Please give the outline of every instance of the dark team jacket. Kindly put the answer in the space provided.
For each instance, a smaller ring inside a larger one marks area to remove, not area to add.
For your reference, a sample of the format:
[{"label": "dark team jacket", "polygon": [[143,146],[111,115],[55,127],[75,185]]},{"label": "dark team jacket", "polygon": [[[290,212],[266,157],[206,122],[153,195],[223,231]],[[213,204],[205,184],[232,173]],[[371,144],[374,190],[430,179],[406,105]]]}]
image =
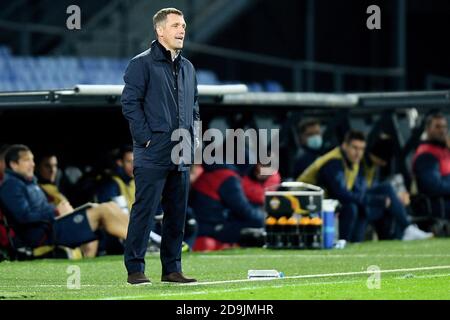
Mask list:
[{"label": "dark team jacket", "polygon": [[44,244],[48,237],[57,212],[55,206],[48,203],[47,197],[37,183],[36,177],[30,180],[15,172],[9,169],[6,169],[4,180],[0,188],[0,201],[10,224],[12,225],[17,236],[26,245],[34,247]]},{"label": "dark team jacket", "polygon": [[193,185],[191,204],[200,225],[202,223],[215,225],[223,223],[228,220],[242,220],[240,221],[251,220],[256,221],[263,218],[263,213],[249,202],[244,193],[241,183],[241,179],[236,168],[230,165],[212,165],[203,167],[205,170]]},{"label": "dark team jacket", "polygon": [[450,151],[444,143],[433,141],[424,141],[419,145],[413,158],[413,172],[417,183],[418,191],[423,194],[434,197],[435,196],[450,196]]},{"label": "dark team jacket", "polygon": [[[124,79],[125,84],[121,99],[123,116],[128,120],[134,148],[134,167],[167,167],[173,165],[171,158],[171,151],[176,142],[171,141],[171,134],[175,129],[182,128],[190,131],[192,140],[194,135],[194,120],[200,120],[198,101],[197,83],[195,71],[191,62],[179,54],[173,62],[170,54],[158,41],[154,41],[149,49],[131,59],[125,72]],[[193,155],[193,143],[191,143],[191,152]],[[151,144],[146,147],[148,140]]]}]

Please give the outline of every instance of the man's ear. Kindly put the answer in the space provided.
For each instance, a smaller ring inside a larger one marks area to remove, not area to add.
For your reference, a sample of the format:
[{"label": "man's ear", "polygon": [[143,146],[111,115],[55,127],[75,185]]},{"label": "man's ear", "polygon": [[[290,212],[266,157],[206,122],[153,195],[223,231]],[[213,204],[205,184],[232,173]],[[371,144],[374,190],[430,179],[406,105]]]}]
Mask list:
[{"label": "man's ear", "polygon": [[122,159],[117,159],[116,162],[117,165],[121,167],[123,167],[124,164],[123,163]]},{"label": "man's ear", "polygon": [[157,25],[156,30],[158,36],[162,36],[163,31],[162,26],[158,26]]},{"label": "man's ear", "polygon": [[14,171],[16,171],[16,170],[18,167],[18,163],[14,161],[10,161],[9,163],[9,167]]}]

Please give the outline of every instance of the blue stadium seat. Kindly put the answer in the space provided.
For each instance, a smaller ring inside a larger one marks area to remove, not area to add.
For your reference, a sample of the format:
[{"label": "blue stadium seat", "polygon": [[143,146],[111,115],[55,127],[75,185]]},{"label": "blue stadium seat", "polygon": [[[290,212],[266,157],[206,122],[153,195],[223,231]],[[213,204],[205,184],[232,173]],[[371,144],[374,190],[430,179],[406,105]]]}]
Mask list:
[{"label": "blue stadium seat", "polygon": [[268,92],[283,92],[284,90],[283,86],[278,82],[276,81],[269,80],[264,83],[265,90]]},{"label": "blue stadium seat", "polygon": [[9,47],[5,46],[0,46],[0,57],[9,58],[11,57],[11,51]]},{"label": "blue stadium seat", "polygon": [[[58,56],[42,56],[38,57],[28,56],[12,56],[9,48],[4,46],[0,46],[0,86],[0,90],[34,90],[64,88],[71,88],[78,84],[124,84],[123,79],[124,73],[129,62],[129,58],[110,58],[102,57],[98,58],[90,57]],[[212,85],[221,83],[214,71],[201,69],[197,71],[197,76],[199,84],[208,84]],[[255,90],[263,91],[260,84]]]},{"label": "blue stadium seat", "polygon": [[214,72],[209,70],[200,69],[196,71],[197,79],[197,80],[199,84],[210,85],[214,85],[219,84],[220,81],[219,80],[217,76]]},{"label": "blue stadium seat", "polygon": [[263,85],[262,85],[259,83],[253,82],[255,83],[251,83],[247,84],[249,91],[254,92],[263,92],[264,90]]}]

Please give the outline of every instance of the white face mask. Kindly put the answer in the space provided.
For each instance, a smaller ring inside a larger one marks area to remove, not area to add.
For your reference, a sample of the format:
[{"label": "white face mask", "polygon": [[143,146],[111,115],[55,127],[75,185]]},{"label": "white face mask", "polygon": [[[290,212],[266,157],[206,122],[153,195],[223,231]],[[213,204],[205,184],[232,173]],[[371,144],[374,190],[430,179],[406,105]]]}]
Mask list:
[{"label": "white face mask", "polygon": [[321,148],[323,142],[322,137],[320,134],[316,134],[307,138],[306,145],[310,148],[314,150],[317,150]]}]

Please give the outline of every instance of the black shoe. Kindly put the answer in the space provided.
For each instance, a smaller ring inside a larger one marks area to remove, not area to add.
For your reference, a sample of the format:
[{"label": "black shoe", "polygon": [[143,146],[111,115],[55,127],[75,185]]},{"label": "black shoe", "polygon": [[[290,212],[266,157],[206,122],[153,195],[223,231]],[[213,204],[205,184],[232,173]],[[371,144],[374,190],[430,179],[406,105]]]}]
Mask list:
[{"label": "black shoe", "polygon": [[144,273],[140,272],[136,272],[129,275],[128,276],[127,283],[131,284],[132,285],[151,285],[151,284],[150,280],[146,277]]},{"label": "black shoe", "polygon": [[164,282],[186,283],[197,282],[197,280],[192,278],[188,278],[183,275],[183,273],[179,272],[174,272],[169,274],[161,276],[161,281]]}]

